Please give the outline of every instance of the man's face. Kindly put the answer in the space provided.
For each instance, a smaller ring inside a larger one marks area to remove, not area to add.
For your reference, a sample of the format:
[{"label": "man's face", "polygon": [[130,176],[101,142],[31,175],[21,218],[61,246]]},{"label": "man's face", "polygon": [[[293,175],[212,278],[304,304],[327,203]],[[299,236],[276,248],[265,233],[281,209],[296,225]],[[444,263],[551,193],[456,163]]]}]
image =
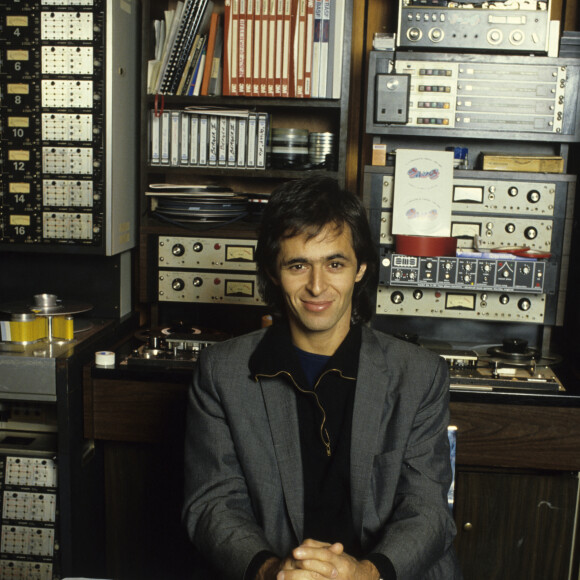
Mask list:
[{"label": "man's face", "polygon": [[320,354],[333,354],[349,331],[352,306],[352,297],[355,283],[361,280],[366,269],[366,263],[357,268],[357,261],[352,244],[351,229],[345,225],[341,230],[333,224],[326,226],[317,236],[309,239],[305,233],[283,240],[279,251],[277,277],[274,281],[280,286],[283,294],[294,343],[301,349]]}]

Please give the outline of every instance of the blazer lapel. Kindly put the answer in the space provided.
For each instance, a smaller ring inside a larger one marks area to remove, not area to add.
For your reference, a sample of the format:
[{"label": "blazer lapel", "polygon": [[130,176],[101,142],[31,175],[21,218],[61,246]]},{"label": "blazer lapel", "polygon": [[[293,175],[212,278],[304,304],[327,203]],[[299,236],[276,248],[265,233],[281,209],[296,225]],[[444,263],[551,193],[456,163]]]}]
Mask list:
[{"label": "blazer lapel", "polygon": [[284,496],[293,529],[297,539],[302,540],[304,520],[304,503],[302,462],[300,450],[300,442],[295,395],[286,385],[277,380],[260,381],[265,403],[280,474]]},{"label": "blazer lapel", "polygon": [[388,371],[384,363],[384,356],[374,338],[363,327],[363,332],[352,423],[351,456],[351,490],[353,517],[356,531],[362,532],[364,509],[367,502],[372,502],[371,491],[370,481],[376,447],[376,441],[385,402],[385,390],[384,385],[388,380]]}]

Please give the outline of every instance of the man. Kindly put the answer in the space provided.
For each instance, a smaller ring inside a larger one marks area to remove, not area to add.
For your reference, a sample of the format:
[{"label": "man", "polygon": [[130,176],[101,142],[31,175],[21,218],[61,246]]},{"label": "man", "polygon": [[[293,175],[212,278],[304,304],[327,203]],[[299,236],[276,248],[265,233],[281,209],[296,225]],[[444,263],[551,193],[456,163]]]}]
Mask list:
[{"label": "man", "polygon": [[210,347],[201,354],[189,400],[186,448],[186,479],[184,521],[193,542],[219,571],[220,578],[242,580],[274,580],[329,579],[348,580],[429,579],[452,580],[461,577],[452,545],[455,529],[446,499],[451,477],[448,441],[448,373],[443,359],[427,351],[363,326],[370,317],[378,263],[364,209],[357,197],[340,189],[336,181],[326,178],[312,178],[283,184],[272,195],[263,215],[256,255],[261,296],[282,318],[271,327]]}]

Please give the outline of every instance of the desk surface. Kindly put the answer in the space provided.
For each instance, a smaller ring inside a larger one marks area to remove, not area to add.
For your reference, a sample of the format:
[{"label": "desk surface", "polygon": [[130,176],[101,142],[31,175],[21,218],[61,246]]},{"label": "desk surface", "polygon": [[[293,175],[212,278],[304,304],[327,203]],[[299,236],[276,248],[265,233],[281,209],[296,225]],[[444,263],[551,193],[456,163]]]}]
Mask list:
[{"label": "desk surface", "polygon": [[[580,471],[580,395],[574,392],[556,393],[507,393],[452,390],[451,395],[451,423],[458,427],[457,464],[468,465]],[[93,364],[85,366],[85,437],[115,441],[151,442],[174,435],[184,419],[186,393],[191,377],[191,370],[185,370],[168,375],[160,371],[137,373],[133,370],[96,368]]]}]

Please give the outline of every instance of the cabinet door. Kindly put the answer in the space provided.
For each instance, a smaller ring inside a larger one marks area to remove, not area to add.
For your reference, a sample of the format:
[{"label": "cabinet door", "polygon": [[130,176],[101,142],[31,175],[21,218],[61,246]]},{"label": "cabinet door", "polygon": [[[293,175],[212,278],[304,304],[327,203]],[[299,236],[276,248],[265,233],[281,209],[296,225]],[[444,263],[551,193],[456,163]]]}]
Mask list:
[{"label": "cabinet door", "polygon": [[478,471],[458,468],[456,477],[455,518],[458,529],[456,547],[466,580],[501,580],[505,579],[550,580],[568,579],[571,557],[577,496],[578,480],[576,474],[503,471]]}]

